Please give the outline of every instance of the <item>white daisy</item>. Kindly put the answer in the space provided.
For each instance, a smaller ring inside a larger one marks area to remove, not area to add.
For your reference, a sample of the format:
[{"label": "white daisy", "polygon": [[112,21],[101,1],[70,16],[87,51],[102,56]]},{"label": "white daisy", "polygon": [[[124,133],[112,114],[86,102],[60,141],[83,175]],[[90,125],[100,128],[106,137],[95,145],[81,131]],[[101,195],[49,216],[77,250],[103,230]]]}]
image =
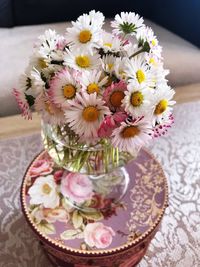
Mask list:
[{"label": "white daisy", "polygon": [[158,57],[160,58],[161,57],[162,47],[158,44],[158,40],[156,36],[154,34],[153,30],[149,27],[142,27],[138,32],[136,37],[141,44],[144,44],[144,42],[148,42],[150,48],[150,52],[154,54]]},{"label": "white daisy", "polygon": [[50,53],[53,51],[55,51],[57,49],[57,45],[59,37],[59,35],[53,30],[50,29],[45,31],[44,35],[39,36],[38,41],[35,45],[35,48],[38,54],[40,54],[40,56],[44,58],[48,58]]},{"label": "white daisy", "polygon": [[42,36],[41,34],[38,38],[38,41],[36,42],[34,47],[40,47],[44,42],[49,43],[49,48],[50,46],[53,50],[56,46],[58,35],[55,30],[48,29],[50,30],[46,30]]},{"label": "white daisy", "polygon": [[163,68],[163,64],[161,63],[157,63],[156,65],[152,65],[151,69],[151,73],[153,85],[154,89],[156,87],[161,87],[159,86],[165,85],[167,84],[167,80],[166,77],[169,73],[169,70],[167,70]]},{"label": "white daisy", "polygon": [[104,106],[105,102],[98,98],[97,99],[96,93],[92,93],[94,94],[78,94],[76,95],[76,99],[72,100],[69,101],[70,105],[68,109],[65,113],[66,120],[71,128],[77,134],[83,139],[88,140],[89,138],[94,139],[98,137],[97,131],[100,125],[104,118],[104,115],[106,115],[110,114],[108,107]]},{"label": "white daisy", "polygon": [[134,155],[138,152],[140,148],[148,143],[152,138],[152,127],[148,120],[144,118],[140,118],[132,122],[122,122],[120,127],[117,128],[113,130],[111,142],[114,147],[119,148],[120,151],[124,151],[129,152],[129,153]]},{"label": "white daisy", "polygon": [[66,37],[70,44],[70,46],[74,49],[79,49],[83,52],[88,52],[92,53],[92,48],[97,47],[98,47],[98,42],[100,41],[101,37],[101,27],[99,27],[99,22],[94,19],[95,14],[94,12],[89,15],[85,14],[84,14],[78,18],[77,22],[73,22],[72,21],[73,27],[65,29],[67,30]]},{"label": "white daisy", "polygon": [[49,64],[62,64],[64,57],[66,53],[66,51],[56,50],[54,51],[52,51],[49,56],[49,61],[48,59]]},{"label": "white daisy", "polygon": [[114,73],[116,77],[120,80],[122,80],[126,81],[127,79],[127,77],[125,71],[125,67],[127,58],[123,57],[124,58],[119,57],[121,58],[116,58],[114,66]]},{"label": "white daisy", "polygon": [[102,48],[106,54],[108,52],[114,53],[118,53],[121,52],[123,48],[122,43],[118,36],[115,36],[111,34],[104,31],[102,35],[102,39],[101,41],[100,48]]},{"label": "white daisy", "polygon": [[39,71],[44,70],[49,66],[49,62],[48,64],[47,59],[43,58],[39,55],[36,53],[34,53],[30,58],[29,64],[26,70],[26,72],[30,72],[34,69],[32,68],[36,68]]},{"label": "white daisy", "polygon": [[54,64],[54,62],[62,62],[65,52],[65,47],[67,42],[65,38],[62,36],[58,35],[55,31],[50,30],[46,31],[44,35],[40,36],[38,41],[35,46],[34,53],[34,55],[31,61],[37,64],[33,64],[38,70],[38,67],[42,69],[46,68],[49,64]]},{"label": "white daisy", "polygon": [[67,53],[64,58],[64,65],[68,66],[74,69],[81,71],[88,70],[92,70],[98,68],[101,63],[100,59],[100,55],[96,54],[91,55],[89,52],[83,53],[79,50],[72,50],[74,51],[67,50]]},{"label": "white daisy", "polygon": [[32,80],[30,76],[30,75],[27,74],[27,72],[23,73],[25,74],[20,75],[19,80],[19,85],[20,89],[24,92],[28,91],[32,86]]},{"label": "white daisy", "polygon": [[151,52],[148,52],[150,53],[145,52],[144,56],[147,62],[147,64],[151,66],[152,67],[156,67],[161,64],[162,64],[161,62],[161,58],[157,57],[156,55]]},{"label": "white daisy", "polygon": [[51,54],[50,52],[49,57],[51,64],[60,63],[60,65],[63,61],[64,56],[66,52],[65,49],[66,48],[68,43],[64,36],[62,36],[58,35],[56,46],[56,49],[51,51]]},{"label": "white daisy", "polygon": [[48,82],[55,74],[56,73],[63,70],[63,66],[61,65],[51,64],[46,68],[41,70],[42,79],[43,78]]},{"label": "white daisy", "polygon": [[152,87],[152,81],[151,77],[152,77],[151,73],[151,69],[149,65],[147,63],[145,59],[144,55],[139,55],[129,59],[127,59],[125,65],[125,72],[128,78],[139,84],[144,84],[148,86]]},{"label": "white daisy", "polygon": [[127,45],[126,48],[126,52],[125,57],[126,57],[130,58],[131,56],[137,52],[138,52],[138,44],[133,44],[131,45]]},{"label": "white daisy", "polygon": [[36,98],[35,103],[35,105],[34,106],[36,111],[40,113],[44,122],[53,125],[61,125],[66,122],[65,121],[64,114],[61,108],[59,108],[51,101],[49,96],[47,94],[43,93],[42,93]]},{"label": "white daisy", "polygon": [[36,96],[42,92],[44,89],[45,91],[45,83],[43,79],[42,78],[42,73],[38,71],[38,70],[34,68],[31,72],[30,78],[31,76],[32,91],[35,96]]},{"label": "white daisy", "polygon": [[165,84],[166,85],[161,85],[158,87],[157,87],[152,96],[153,110],[153,125],[155,125],[157,123],[162,123],[162,121],[165,117],[169,117],[169,115],[172,111],[173,108],[171,107],[177,102],[172,100],[172,99],[175,93],[175,91]]},{"label": "white daisy", "polygon": [[120,16],[118,13],[115,17],[115,20],[111,22],[111,26],[114,28],[113,33],[118,35],[121,34],[125,35],[128,34],[132,35],[136,35],[138,29],[142,27],[143,27],[143,18],[133,12],[121,12]]},{"label": "white daisy", "polygon": [[131,116],[135,118],[136,117],[143,116],[148,113],[152,113],[151,107],[150,105],[151,93],[149,89],[144,86],[136,84],[137,83],[129,83],[127,87],[128,90],[124,92],[125,94],[125,96],[122,101],[122,105],[127,113],[131,115]]},{"label": "white daisy", "polygon": [[75,71],[70,71],[66,68],[57,73],[56,73],[56,74],[50,82],[50,87],[48,90],[48,94],[55,105],[58,107],[64,108],[64,109],[68,107],[68,100],[75,98],[76,94],[80,89],[80,85],[77,81],[77,75],[80,75]]},{"label": "white daisy", "polygon": [[55,183],[53,175],[47,175],[49,176],[42,177],[42,176],[37,178],[33,185],[30,188],[28,192],[28,193],[30,196],[30,204],[34,205],[43,204],[44,207],[47,208],[54,208],[58,206],[59,206],[59,197],[58,193],[56,189],[57,189],[56,183]]},{"label": "white daisy", "polygon": [[97,11],[97,12],[94,10],[92,10],[88,13],[90,14],[85,14],[81,15],[77,18],[77,22],[81,23],[86,19],[84,18],[89,17],[90,21],[90,23],[94,25],[97,28],[102,28],[102,27],[104,23],[105,18],[102,12]]},{"label": "white daisy", "polygon": [[19,81],[20,87],[22,91],[26,92],[26,94],[31,95],[34,97],[37,97],[44,89],[45,91],[45,83],[42,78],[42,73],[37,70],[38,69],[33,68],[30,72],[29,75],[27,70],[26,73],[21,75],[19,79]]},{"label": "white daisy", "polygon": [[105,18],[102,12],[97,11],[97,13],[95,10],[91,10],[89,13],[89,18],[90,16],[91,23],[95,25],[95,27],[99,28],[103,28],[102,27],[104,23]]},{"label": "white daisy", "polygon": [[103,86],[107,83],[108,79],[107,77],[102,77],[103,75],[102,71],[93,70],[93,71],[84,72],[80,78],[80,83],[82,84],[83,90],[83,91],[89,93],[87,94],[95,93],[96,91],[97,95],[101,92]]},{"label": "white daisy", "polygon": [[116,57],[112,55],[106,55],[102,57],[101,62],[102,60],[102,65],[105,72],[111,74],[114,72],[114,69],[116,61]]}]

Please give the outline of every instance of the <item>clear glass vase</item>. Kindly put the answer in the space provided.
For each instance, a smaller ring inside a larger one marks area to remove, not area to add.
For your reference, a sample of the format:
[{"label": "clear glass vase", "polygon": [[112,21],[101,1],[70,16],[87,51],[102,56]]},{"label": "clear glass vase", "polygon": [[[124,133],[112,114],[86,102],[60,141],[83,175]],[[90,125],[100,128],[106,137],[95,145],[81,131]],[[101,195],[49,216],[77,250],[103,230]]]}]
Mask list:
[{"label": "clear glass vase", "polygon": [[[46,123],[42,123],[42,135],[44,146],[50,156],[57,165],[65,169],[71,173],[77,173],[86,175],[92,183],[93,191],[94,195],[99,196],[103,199],[111,201],[115,204],[121,200],[126,193],[129,181],[129,176],[126,170],[125,165],[130,161],[134,159],[137,155],[132,155],[127,152],[120,152],[117,147],[115,149],[107,139],[102,139],[98,142],[90,145],[80,142],[77,136],[69,129],[68,125],[58,126],[53,126]],[[82,209],[93,212],[95,210],[87,203],[77,203],[68,197],[68,202],[73,206],[79,209]]]}]

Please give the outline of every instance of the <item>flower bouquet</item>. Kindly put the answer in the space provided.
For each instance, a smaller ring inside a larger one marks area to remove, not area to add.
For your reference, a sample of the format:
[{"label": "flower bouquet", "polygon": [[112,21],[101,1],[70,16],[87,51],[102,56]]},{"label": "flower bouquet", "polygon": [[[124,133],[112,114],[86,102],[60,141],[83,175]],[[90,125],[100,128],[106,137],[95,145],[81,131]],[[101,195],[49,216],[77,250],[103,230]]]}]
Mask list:
[{"label": "flower bouquet", "polygon": [[162,49],[152,29],[143,24],[143,19],[133,12],[123,12],[111,22],[112,33],[103,30],[104,18],[103,13],[92,10],[87,14],[81,15],[66,31],[64,35],[60,35],[52,30],[45,31],[44,35],[40,36],[34,46],[34,51],[27,68],[20,78],[20,89],[14,89],[13,92],[22,111],[23,118],[31,119],[33,109],[41,115],[42,121],[42,134],[45,147],[52,158],[58,165],[72,172],[89,176],[89,182],[80,177],[78,189],[80,191],[80,184],[90,189],[92,179],[95,192],[105,195],[110,194],[114,185],[119,187],[112,196],[115,200],[117,194],[123,195],[127,187],[128,179],[123,167],[127,162],[136,157],[139,149],[156,138],[166,133],[173,122],[172,108],[175,103],[172,99],[175,91],[168,85],[166,77],[168,70],[163,69],[163,60],[161,54]]}]

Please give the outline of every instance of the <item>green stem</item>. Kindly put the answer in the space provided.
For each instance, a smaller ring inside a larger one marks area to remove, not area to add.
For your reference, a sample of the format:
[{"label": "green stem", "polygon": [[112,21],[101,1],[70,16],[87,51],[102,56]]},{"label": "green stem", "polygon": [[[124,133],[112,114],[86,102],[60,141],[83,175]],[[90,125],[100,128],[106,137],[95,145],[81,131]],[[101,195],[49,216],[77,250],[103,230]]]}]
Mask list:
[{"label": "green stem", "polygon": [[145,49],[143,48],[139,50],[133,54],[129,57],[130,59],[143,52],[145,52]]},{"label": "green stem", "polygon": [[119,161],[119,150],[120,149],[116,148],[116,165],[118,165]]}]

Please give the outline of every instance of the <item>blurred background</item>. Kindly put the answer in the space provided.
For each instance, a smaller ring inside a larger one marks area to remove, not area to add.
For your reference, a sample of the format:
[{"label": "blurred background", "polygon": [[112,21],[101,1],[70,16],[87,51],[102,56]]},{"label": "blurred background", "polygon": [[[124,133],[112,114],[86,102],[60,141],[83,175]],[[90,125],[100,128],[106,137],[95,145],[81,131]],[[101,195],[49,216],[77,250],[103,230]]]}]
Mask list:
[{"label": "blurred background", "polygon": [[187,1],[179,0],[170,0],[166,1],[154,0],[133,0],[113,1],[115,0],[107,1],[103,0],[99,1],[84,0],[76,0],[72,1],[64,0],[0,0],[0,27],[10,27],[22,25],[39,24],[53,22],[57,22],[75,20],[80,14],[85,13],[93,9],[103,12],[106,17],[111,18],[117,13],[124,11],[133,11],[161,25],[197,45],[200,46],[200,18],[199,14],[200,10],[200,0],[194,0]]}]

